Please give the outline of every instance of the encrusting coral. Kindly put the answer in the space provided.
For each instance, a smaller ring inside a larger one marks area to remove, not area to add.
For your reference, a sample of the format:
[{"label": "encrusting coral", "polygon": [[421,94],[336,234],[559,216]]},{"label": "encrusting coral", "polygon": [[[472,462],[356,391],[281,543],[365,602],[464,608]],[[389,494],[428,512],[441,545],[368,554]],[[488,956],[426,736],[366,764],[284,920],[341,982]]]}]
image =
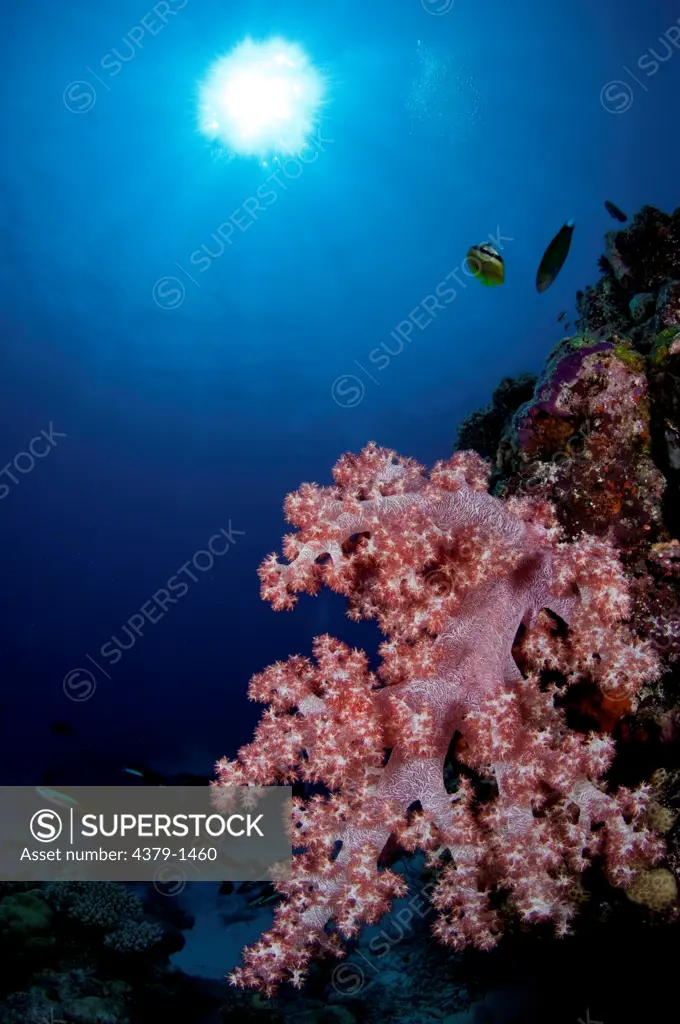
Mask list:
[{"label": "encrusting coral", "polygon": [[674,875],[666,868],[661,867],[642,871],[626,891],[626,895],[632,902],[641,904],[656,912],[661,912],[670,908],[677,900],[678,888]]}]

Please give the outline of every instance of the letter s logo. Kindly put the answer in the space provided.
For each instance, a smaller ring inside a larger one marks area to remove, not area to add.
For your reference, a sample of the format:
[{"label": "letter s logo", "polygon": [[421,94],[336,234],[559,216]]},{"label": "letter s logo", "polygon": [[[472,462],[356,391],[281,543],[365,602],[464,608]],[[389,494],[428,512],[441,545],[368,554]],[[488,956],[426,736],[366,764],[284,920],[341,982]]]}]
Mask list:
[{"label": "letter s logo", "polygon": [[39,811],[35,812],[30,821],[30,831],[33,838],[40,842],[51,842],[57,839],[62,832],[63,824],[60,816],[57,812],[50,809],[44,809]]}]

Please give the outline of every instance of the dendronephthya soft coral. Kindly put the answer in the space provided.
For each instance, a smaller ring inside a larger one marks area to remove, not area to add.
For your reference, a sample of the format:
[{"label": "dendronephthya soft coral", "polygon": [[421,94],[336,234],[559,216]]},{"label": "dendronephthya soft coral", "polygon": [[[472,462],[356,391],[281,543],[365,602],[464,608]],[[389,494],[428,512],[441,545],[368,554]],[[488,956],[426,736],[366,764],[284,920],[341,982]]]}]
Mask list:
[{"label": "dendronephthya soft coral", "polygon": [[[570,731],[545,679],[547,669],[559,670],[567,680],[593,679],[611,698],[631,701],[639,687],[659,672],[654,654],[627,629],[628,596],[617,558],[609,543],[588,538],[564,545],[549,503],[515,498],[505,503],[487,494],[488,465],[473,453],[458,453],[427,472],[420,465],[370,443],[359,455],[344,455],[334,469],[335,486],[305,485],[286,499],[286,515],[299,532],[285,538],[286,565],[269,555],[261,567],[262,594],[277,610],[293,608],[297,592],[316,593],[324,584],[348,597],[350,618],[374,618],[385,635],[377,677],[370,671],[366,656],[327,636],[316,638],[313,661],[298,655],[268,668],[250,681],[250,699],[268,703],[252,743],[218,764],[219,785],[264,785],[302,780],[325,784],[329,794],[295,802],[293,880],[276,883],[284,897],[270,931],[244,952],[244,965],[233,972],[231,982],[271,993],[283,979],[300,986],[313,953],[344,954],[340,936],[355,936],[363,922],[376,922],[406,887],[400,876],[378,867],[379,855],[392,834],[406,850],[422,849],[440,872],[431,900],[440,913],[433,932],[456,950],[470,944],[488,950],[499,940],[502,924],[494,894],[506,891],[524,922],[552,920],[559,934],[565,934],[576,908],[568,896],[575,877],[595,854],[603,856],[611,883],[628,886],[639,869],[661,857],[663,846],[642,822],[649,796],[644,788],[608,793],[600,780],[614,756],[612,738]],[[495,798],[480,804],[470,781],[462,780],[453,794],[444,787],[443,767],[454,734],[459,733],[458,759],[494,785]],[[511,654],[521,626],[523,676]]]}]

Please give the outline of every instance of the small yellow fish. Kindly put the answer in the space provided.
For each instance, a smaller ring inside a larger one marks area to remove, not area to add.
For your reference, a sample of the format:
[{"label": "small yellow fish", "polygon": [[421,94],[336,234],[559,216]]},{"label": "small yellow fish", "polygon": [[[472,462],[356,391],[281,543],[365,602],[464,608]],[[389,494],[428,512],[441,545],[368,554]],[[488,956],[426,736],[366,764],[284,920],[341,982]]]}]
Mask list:
[{"label": "small yellow fish", "polygon": [[493,287],[504,284],[504,262],[502,257],[493,246],[488,243],[482,243],[470,248],[466,257],[468,265],[473,275],[486,287]]}]

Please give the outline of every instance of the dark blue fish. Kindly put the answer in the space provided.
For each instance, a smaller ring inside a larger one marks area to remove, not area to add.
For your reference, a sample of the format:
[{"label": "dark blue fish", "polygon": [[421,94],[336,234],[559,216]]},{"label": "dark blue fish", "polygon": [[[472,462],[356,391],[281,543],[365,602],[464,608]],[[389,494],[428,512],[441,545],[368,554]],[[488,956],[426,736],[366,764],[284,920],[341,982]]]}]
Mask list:
[{"label": "dark blue fish", "polygon": [[147,785],[165,785],[165,778],[160,774],[155,772],[147,766],[141,765],[127,765],[122,768],[124,772],[139,779],[143,783]]},{"label": "dark blue fish", "polygon": [[36,787],[36,793],[43,799],[65,808],[73,808],[79,806],[79,802],[68,794],[50,787],[42,786]]},{"label": "dark blue fish", "polygon": [[611,217],[622,223],[624,223],[627,219],[627,215],[620,210],[615,204],[608,200],[606,200],[604,204],[607,211]]},{"label": "dark blue fish", "polygon": [[537,272],[536,281],[536,288],[539,293],[546,291],[556,278],[565,262],[569,252],[575,224],[574,220],[569,220],[560,230],[550,243],[543,256]]},{"label": "dark blue fish", "polygon": [[53,734],[58,735],[72,735],[72,730],[70,726],[66,723],[61,721],[56,721],[50,726],[50,730]]},{"label": "dark blue fish", "polygon": [[173,775],[164,775],[155,771],[146,765],[136,764],[123,766],[124,772],[137,778],[146,785],[163,786],[187,786],[210,785],[212,779],[191,773],[180,773]]},{"label": "dark blue fish", "polygon": [[267,906],[278,901],[282,898],[281,894],[275,889],[273,883],[263,883],[262,891],[257,895],[247,901],[248,906],[253,907],[260,907]]}]

